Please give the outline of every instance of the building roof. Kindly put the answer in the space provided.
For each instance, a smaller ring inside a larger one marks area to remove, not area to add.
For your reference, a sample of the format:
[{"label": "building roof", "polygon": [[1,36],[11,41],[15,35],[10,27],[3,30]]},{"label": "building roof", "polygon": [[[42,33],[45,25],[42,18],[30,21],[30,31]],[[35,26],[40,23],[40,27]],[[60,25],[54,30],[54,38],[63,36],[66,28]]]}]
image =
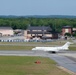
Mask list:
[{"label": "building roof", "polygon": [[10,27],[0,27],[0,29],[13,29]]},{"label": "building roof", "polygon": [[68,26],[64,26],[61,28],[73,28],[71,26],[67,25]]},{"label": "building roof", "polygon": [[51,34],[51,32],[42,32],[44,31],[39,32],[35,31],[37,32],[29,31],[28,34]]},{"label": "building roof", "polygon": [[52,31],[52,30],[49,26],[45,27],[47,26],[31,26],[26,29],[28,30],[43,30]]}]

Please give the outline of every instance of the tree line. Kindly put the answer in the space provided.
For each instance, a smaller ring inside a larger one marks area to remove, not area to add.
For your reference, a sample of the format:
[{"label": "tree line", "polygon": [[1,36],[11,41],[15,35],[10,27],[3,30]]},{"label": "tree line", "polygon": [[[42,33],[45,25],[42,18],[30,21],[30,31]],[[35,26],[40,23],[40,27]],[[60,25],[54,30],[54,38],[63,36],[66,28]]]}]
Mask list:
[{"label": "tree line", "polygon": [[76,18],[26,18],[22,17],[20,18],[0,18],[0,26],[9,26],[13,28],[14,29],[26,29],[30,26],[49,26],[54,30],[58,32],[61,32],[61,28],[64,26],[68,25],[74,27],[76,27]]}]

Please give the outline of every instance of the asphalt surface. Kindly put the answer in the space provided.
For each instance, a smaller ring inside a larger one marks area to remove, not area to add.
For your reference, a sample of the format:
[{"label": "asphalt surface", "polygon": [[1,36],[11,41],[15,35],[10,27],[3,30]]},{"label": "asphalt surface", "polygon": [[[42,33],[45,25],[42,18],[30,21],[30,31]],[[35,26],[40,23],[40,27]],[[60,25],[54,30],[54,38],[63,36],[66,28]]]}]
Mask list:
[{"label": "asphalt surface", "polygon": [[61,52],[54,54],[42,51],[0,51],[0,56],[35,56],[48,57],[51,59],[52,59],[57,62],[58,65],[63,67],[75,73],[76,73],[76,52],[74,51],[70,52],[72,51],[67,51]]},{"label": "asphalt surface", "polygon": [[49,54],[43,51],[0,51],[0,55],[5,56],[43,56],[45,57]]},{"label": "asphalt surface", "polygon": [[75,73],[76,73],[76,62],[72,60],[71,59],[64,56],[58,55],[52,55],[48,57],[50,58],[57,62],[59,66],[61,66]]}]

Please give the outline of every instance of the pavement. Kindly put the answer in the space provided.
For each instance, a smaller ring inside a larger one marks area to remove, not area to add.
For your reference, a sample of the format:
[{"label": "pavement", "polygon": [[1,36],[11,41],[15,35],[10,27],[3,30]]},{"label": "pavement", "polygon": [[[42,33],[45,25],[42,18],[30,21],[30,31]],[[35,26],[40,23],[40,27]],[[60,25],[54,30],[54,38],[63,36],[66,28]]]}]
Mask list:
[{"label": "pavement", "polygon": [[42,51],[0,51],[0,56],[35,56],[48,57],[51,59],[53,59],[56,63],[57,61],[57,65],[61,66],[75,73],[76,73],[76,51],[67,51],[61,52],[54,54]]},{"label": "pavement", "polygon": [[58,65],[63,67],[75,73],[76,73],[76,62],[65,56],[59,55],[50,55],[49,58],[54,60],[54,61],[58,63]]}]

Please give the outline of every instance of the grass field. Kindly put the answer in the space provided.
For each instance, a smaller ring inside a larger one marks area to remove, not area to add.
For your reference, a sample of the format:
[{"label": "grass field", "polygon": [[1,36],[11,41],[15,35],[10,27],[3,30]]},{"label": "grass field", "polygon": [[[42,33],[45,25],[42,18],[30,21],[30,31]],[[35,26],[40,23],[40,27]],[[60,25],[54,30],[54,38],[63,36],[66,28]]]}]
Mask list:
[{"label": "grass field", "polygon": [[13,51],[18,50],[30,50],[35,46],[13,46],[1,45],[0,48],[0,50],[15,50]]},{"label": "grass field", "polygon": [[[38,46],[57,46],[61,45],[62,47],[63,43],[64,45],[66,41],[61,41],[63,42],[57,41],[55,42],[43,42],[45,43],[41,42],[0,42],[0,50],[30,50],[35,47]],[[72,44],[71,46],[70,44],[69,50],[73,50],[76,51],[76,44]]]},{"label": "grass field", "polygon": [[[25,57],[21,56],[23,57],[12,56],[8,57],[10,56],[0,56],[0,75],[72,75],[68,73],[58,68],[57,69],[56,63],[52,60],[48,59],[50,58],[38,57]],[[42,63],[38,64],[34,63],[37,61],[40,61]]]},{"label": "grass field", "polygon": [[[19,51],[24,50],[30,50],[36,46],[13,46],[1,45],[0,48],[0,50],[11,50],[9,51],[14,50],[14,51],[17,50],[21,50]],[[76,51],[76,47],[69,47],[69,50],[74,51]]]},{"label": "grass field", "polygon": [[[68,41],[57,41],[55,42],[43,42],[45,43],[41,42],[0,42],[0,50],[31,50],[33,48],[37,46],[51,46],[49,47],[54,46],[61,46],[67,42]],[[69,50],[74,51],[76,51],[76,44],[72,44],[71,46],[70,44]]]}]

